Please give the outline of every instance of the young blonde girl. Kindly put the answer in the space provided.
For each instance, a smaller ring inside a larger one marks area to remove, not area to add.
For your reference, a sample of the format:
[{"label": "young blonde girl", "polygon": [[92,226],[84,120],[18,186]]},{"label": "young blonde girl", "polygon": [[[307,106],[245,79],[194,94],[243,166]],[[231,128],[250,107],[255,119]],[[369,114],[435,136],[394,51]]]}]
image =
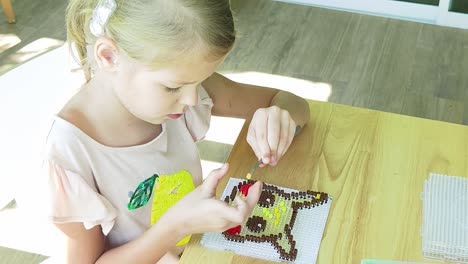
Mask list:
[{"label": "young blonde girl", "polygon": [[[257,157],[265,164],[275,166],[291,144],[297,126],[303,126],[309,118],[308,104],[302,99],[292,94],[278,90],[236,83],[215,72],[235,43],[235,31],[229,0],[70,0],[67,12],[67,25],[68,39],[74,49],[87,81],[56,116],[48,137],[46,159],[50,197],[50,216],[55,225],[66,237],[65,263],[149,263],[176,262],[185,238],[191,234],[207,232],[220,232],[240,224],[249,216],[259,197],[262,187],[260,181],[252,186],[247,197],[236,198],[236,206],[231,206],[215,198],[215,190],[220,179],[227,173],[228,165],[214,171],[202,182],[201,166],[195,143],[203,138],[208,128],[211,114],[251,119],[247,139]],[[175,181],[176,185],[166,193],[159,190],[163,177],[166,182]],[[164,201],[170,195],[181,198],[166,211]]]}]

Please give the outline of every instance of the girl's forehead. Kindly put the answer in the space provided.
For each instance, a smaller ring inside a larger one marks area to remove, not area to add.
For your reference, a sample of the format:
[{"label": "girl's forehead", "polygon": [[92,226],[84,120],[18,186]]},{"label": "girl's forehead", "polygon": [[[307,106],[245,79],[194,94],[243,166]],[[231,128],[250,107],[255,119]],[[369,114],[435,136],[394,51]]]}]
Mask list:
[{"label": "girl's forehead", "polygon": [[179,84],[190,84],[202,81],[210,76],[223,61],[225,57],[223,57],[213,60],[202,59],[183,58],[179,60],[171,62],[154,69],[148,67],[144,70],[151,72],[160,77],[167,79],[172,82],[175,82]]}]

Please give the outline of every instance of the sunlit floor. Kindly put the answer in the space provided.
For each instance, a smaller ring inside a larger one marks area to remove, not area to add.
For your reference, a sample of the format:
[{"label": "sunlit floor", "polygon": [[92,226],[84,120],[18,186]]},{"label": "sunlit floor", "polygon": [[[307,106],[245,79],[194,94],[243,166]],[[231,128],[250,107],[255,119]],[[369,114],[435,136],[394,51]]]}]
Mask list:
[{"label": "sunlit floor", "polygon": [[[49,45],[53,50],[28,62],[5,74],[0,77],[0,87],[2,94],[0,101],[0,117],[7,128],[0,130],[0,138],[1,142],[0,159],[2,163],[0,174],[0,203],[1,208],[14,197],[19,204],[11,207],[0,211],[0,247],[6,247],[48,256],[52,255],[58,246],[58,237],[54,230],[44,221],[40,220],[41,213],[36,205],[40,196],[37,189],[40,180],[39,176],[42,147],[50,122],[50,118],[63,104],[83,80],[79,74],[69,72],[74,64],[68,54],[68,49],[66,45],[55,48],[58,42],[45,40],[40,43],[45,46]],[[241,119],[213,117],[210,129],[204,141],[199,144],[204,176],[227,160],[230,151],[244,123]],[[290,91],[309,99],[326,101],[331,92],[331,86],[325,83],[314,83],[297,79],[255,72],[237,73],[222,73],[236,81],[272,87],[292,87]],[[40,48],[36,42],[35,49],[43,50],[48,48]]]},{"label": "sunlit floor", "polygon": [[[65,41],[48,38],[41,38],[37,40],[28,44],[22,48],[18,50],[15,54],[10,56],[8,64],[8,62],[4,64],[0,65],[0,75],[7,72],[15,67],[32,59],[40,55],[57,48],[63,45]],[[0,53],[20,43],[21,41],[18,37],[12,34],[0,34]]]}]

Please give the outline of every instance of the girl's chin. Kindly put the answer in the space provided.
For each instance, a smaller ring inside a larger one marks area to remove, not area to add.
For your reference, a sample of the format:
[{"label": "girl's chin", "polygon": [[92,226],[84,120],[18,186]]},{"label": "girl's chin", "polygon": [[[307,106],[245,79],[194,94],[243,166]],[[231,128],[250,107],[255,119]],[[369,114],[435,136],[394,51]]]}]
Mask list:
[{"label": "girl's chin", "polygon": [[162,117],[164,118],[159,117],[159,118],[150,119],[146,119],[142,120],[150,124],[156,125],[160,125],[166,122],[168,120],[167,116],[166,118]]}]

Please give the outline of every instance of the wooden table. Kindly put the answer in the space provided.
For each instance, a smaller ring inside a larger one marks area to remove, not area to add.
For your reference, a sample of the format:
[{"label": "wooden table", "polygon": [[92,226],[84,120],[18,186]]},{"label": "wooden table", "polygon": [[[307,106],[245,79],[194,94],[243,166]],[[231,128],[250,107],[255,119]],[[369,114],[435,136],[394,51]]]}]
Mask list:
[{"label": "wooden table", "polygon": [[[468,173],[468,127],[435,121],[328,103],[310,101],[311,119],[294,141],[288,152],[276,167],[258,169],[254,177],[255,179],[290,188],[315,190],[329,193],[334,198],[316,263],[323,264],[337,263],[341,264],[350,263],[355,264],[366,258],[424,262],[429,263],[442,263],[423,258],[420,231],[422,227],[422,206],[421,195],[424,181],[431,172],[467,177]],[[195,235],[181,258],[181,263],[225,264],[236,263],[275,263],[267,261],[236,255],[230,252],[215,251],[203,248],[199,243],[200,235]],[[229,174],[236,177],[244,177],[256,160],[254,155],[246,141],[247,123],[243,128],[229,156],[230,169]],[[225,186],[227,178],[218,188],[218,198]]]}]

